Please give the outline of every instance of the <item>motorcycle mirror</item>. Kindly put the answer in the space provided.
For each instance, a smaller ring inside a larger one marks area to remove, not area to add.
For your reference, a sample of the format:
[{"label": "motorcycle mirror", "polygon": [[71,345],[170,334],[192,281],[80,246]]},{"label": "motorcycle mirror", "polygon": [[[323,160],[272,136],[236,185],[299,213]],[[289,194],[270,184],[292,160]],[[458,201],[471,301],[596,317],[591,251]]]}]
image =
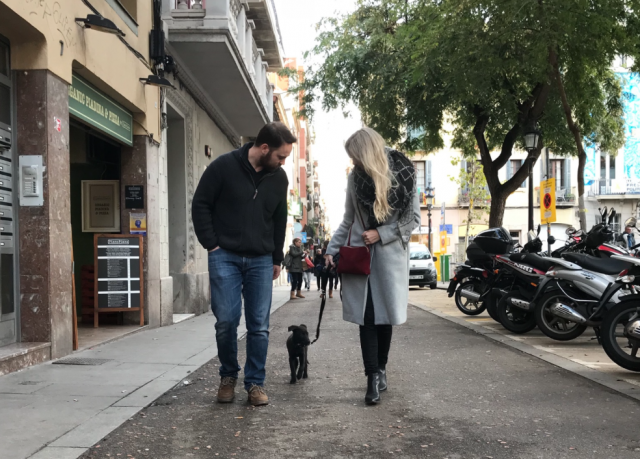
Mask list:
[{"label": "motorcycle mirror", "polygon": [[608,215],[608,208],[606,205],[603,209],[602,214],[602,220],[606,225],[606,219]]},{"label": "motorcycle mirror", "polygon": [[635,217],[629,217],[625,222],[625,227],[629,227],[636,228],[637,221]]},{"label": "motorcycle mirror", "polygon": [[616,212],[614,208],[612,208],[609,215],[609,219],[608,222],[610,226],[616,214]]},{"label": "motorcycle mirror", "polygon": [[537,228],[537,235],[538,237],[541,231],[541,225],[539,224]]},{"label": "motorcycle mirror", "polygon": [[568,236],[574,235],[573,234],[577,231],[575,227],[571,226],[570,226],[565,230],[565,234]]},{"label": "motorcycle mirror", "polygon": [[532,231],[534,230],[529,230],[527,234],[528,242],[529,242],[533,241],[536,237],[536,234]]},{"label": "motorcycle mirror", "polygon": [[551,245],[553,245],[556,241],[555,237],[551,235],[548,239],[548,243]]}]

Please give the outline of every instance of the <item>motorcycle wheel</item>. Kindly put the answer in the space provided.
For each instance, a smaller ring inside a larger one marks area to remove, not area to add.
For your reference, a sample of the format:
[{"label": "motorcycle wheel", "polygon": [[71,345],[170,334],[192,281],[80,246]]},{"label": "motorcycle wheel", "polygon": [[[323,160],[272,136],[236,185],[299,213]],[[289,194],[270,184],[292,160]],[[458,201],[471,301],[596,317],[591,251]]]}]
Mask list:
[{"label": "motorcycle wheel", "polygon": [[571,307],[575,305],[573,301],[560,292],[554,291],[547,293],[538,301],[534,310],[534,315],[537,326],[546,336],[558,341],[567,341],[572,340],[582,335],[587,328],[587,325],[581,325],[553,315],[549,312],[549,308],[556,303],[559,302]]},{"label": "motorcycle wheel", "polygon": [[626,301],[623,300],[607,312],[601,327],[601,336],[603,348],[612,361],[624,368],[631,371],[640,372],[640,339],[635,338],[625,335],[625,327],[630,322],[640,319],[640,303],[635,299],[631,299]]},{"label": "motorcycle wheel", "polygon": [[508,299],[516,295],[505,294],[497,305],[497,313],[499,321],[503,326],[507,330],[517,334],[524,334],[534,329],[536,325],[534,314],[512,306]]},{"label": "motorcycle wheel", "polygon": [[495,294],[489,293],[484,302],[487,311],[490,317],[496,322],[500,323],[497,313],[497,309],[498,299]]},{"label": "motorcycle wheel", "polygon": [[462,297],[461,293],[463,289],[469,290],[478,293],[482,293],[482,283],[476,279],[470,279],[461,283],[455,294],[455,303],[458,309],[463,313],[467,315],[473,316],[481,314],[486,308],[483,302],[474,302],[467,298]]}]

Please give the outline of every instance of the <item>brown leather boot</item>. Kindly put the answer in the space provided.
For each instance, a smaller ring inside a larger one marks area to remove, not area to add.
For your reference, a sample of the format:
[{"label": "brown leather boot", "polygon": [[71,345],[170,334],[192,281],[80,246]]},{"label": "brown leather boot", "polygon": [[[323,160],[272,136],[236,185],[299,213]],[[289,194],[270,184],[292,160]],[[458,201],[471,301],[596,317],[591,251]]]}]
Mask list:
[{"label": "brown leather boot", "polygon": [[217,399],[218,403],[230,403],[234,400],[235,396],[235,389],[237,382],[237,378],[229,377],[223,377],[220,384],[217,395]]},{"label": "brown leather boot", "polygon": [[261,406],[268,405],[269,401],[268,397],[263,387],[253,384],[248,390],[248,400],[251,405],[256,406]]},{"label": "brown leather boot", "polygon": [[301,298],[303,299],[306,297],[302,295],[301,290],[297,290],[297,298]]},{"label": "brown leather boot", "polygon": [[292,300],[296,299],[296,293],[293,291],[291,291],[290,296],[290,300]]},{"label": "brown leather boot", "polygon": [[330,289],[329,292],[329,298],[333,298],[333,290]]}]

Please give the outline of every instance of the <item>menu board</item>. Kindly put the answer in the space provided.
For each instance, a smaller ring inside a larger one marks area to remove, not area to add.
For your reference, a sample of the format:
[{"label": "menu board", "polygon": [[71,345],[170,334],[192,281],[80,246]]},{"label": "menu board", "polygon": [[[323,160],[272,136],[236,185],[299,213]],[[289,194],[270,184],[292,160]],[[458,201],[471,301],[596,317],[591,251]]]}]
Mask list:
[{"label": "menu board", "polygon": [[142,267],[143,243],[142,237],[138,235],[116,235],[96,234],[95,239],[95,281],[96,285],[95,306],[96,312],[114,311],[141,310],[141,322],[143,319],[142,309],[143,301],[143,271]]}]

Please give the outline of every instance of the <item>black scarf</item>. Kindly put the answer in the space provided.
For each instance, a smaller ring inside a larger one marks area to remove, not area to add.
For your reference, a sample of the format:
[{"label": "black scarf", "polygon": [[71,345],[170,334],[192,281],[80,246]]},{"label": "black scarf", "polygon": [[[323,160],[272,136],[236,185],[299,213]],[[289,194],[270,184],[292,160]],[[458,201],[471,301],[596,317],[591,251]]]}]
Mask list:
[{"label": "black scarf", "polygon": [[[395,150],[386,149],[387,154],[393,177],[392,184],[388,194],[388,202],[391,208],[402,213],[411,206],[415,187],[415,170],[412,162],[402,153]],[[355,189],[358,200],[368,212],[368,225],[369,229],[375,229],[384,222],[378,222],[375,216],[373,209],[376,197],[375,185],[372,178],[361,168],[356,166],[353,171]]]}]

